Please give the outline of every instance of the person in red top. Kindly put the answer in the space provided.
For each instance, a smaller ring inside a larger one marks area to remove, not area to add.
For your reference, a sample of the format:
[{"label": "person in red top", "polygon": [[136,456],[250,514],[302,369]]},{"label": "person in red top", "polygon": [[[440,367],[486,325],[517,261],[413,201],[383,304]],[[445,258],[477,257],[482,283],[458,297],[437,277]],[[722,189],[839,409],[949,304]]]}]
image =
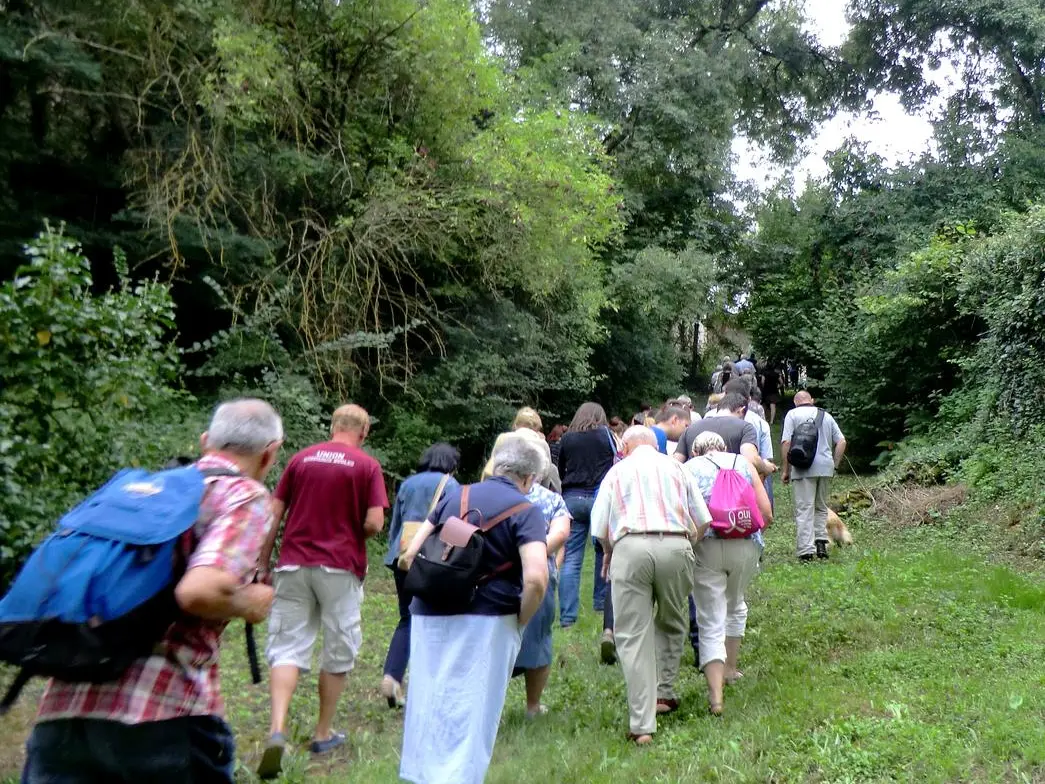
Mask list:
[{"label": "person in red top", "polygon": [[319,714],[311,747],[312,754],[324,754],[345,744],[345,734],[333,731],[332,723],[347,673],[352,669],[362,640],[361,625],[362,584],[367,570],[366,540],[381,532],[388,503],[381,465],[361,448],[369,433],[369,416],[362,407],[350,404],[340,407],[333,415],[330,441],[309,447],[292,456],[277,486],[273,508],[275,523],[264,545],[259,562],[263,579],[267,579],[280,521],[287,516],[275,577],[276,593],[268,629],[267,657],[270,667],[271,718],[270,737],[257,773],[261,778],[274,778],[280,773],[285,742],[285,722],[300,672],[310,670],[313,647],[321,625],[324,632],[319,689]]},{"label": "person in red top", "polygon": [[175,784],[190,782],[233,782],[234,738],[223,718],[224,709],[219,687],[219,640],[229,620],[239,617],[258,624],[267,617],[274,594],[270,586],[251,582],[270,519],[270,495],[261,481],[273,466],[284,435],[278,414],[262,400],[242,399],[219,405],[201,442],[203,456],[196,465],[202,469],[223,469],[236,475],[206,478],[207,488],[200,510],[201,536],[174,595],[185,616],[173,624],[153,654],[137,661],[116,681],[98,684],[49,681],[42,696],[34,730],[27,745],[27,759],[22,781],[31,784],[93,784],[100,781]]}]

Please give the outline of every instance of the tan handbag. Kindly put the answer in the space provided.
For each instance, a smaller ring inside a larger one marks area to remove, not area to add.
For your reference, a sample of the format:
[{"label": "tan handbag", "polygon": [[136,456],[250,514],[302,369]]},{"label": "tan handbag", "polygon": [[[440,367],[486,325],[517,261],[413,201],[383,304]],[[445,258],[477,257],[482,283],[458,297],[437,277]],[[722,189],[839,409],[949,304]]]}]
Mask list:
[{"label": "tan handbag", "polygon": [[[404,522],[399,544],[399,554],[402,555],[408,548],[420,527],[426,521],[412,521],[408,522]],[[436,506],[444,491],[450,476],[449,474],[445,474],[438,485],[433,498],[426,514],[426,520],[430,518]]]}]

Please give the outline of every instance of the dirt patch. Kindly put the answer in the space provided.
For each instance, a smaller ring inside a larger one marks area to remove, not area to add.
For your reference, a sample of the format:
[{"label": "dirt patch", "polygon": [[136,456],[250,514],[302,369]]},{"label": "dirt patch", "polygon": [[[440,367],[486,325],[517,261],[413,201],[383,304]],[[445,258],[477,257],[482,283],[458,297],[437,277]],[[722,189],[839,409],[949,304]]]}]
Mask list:
[{"label": "dirt patch", "polygon": [[886,519],[898,526],[909,527],[934,524],[943,520],[949,512],[965,503],[968,496],[966,487],[962,485],[939,485],[933,486],[902,485],[877,489],[870,493],[870,511],[875,515]]}]

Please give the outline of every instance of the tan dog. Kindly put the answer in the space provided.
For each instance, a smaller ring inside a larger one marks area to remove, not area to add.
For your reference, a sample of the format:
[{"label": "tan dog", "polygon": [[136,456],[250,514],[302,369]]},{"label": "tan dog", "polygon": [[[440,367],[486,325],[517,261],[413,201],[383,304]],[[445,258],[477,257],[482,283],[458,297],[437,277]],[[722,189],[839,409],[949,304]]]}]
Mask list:
[{"label": "tan dog", "polygon": [[827,530],[830,539],[838,546],[849,545],[853,545],[853,539],[846,525],[833,510],[828,509]]}]

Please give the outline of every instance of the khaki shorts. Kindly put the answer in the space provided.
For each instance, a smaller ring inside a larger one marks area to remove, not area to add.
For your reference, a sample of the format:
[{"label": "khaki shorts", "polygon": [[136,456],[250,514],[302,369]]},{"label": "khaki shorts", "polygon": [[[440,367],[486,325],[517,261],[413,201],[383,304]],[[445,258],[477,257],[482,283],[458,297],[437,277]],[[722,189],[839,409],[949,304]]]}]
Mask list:
[{"label": "khaki shorts", "polygon": [[323,629],[322,671],[341,674],[352,670],[362,641],[361,626],[362,582],[352,573],[320,567],[294,567],[277,571],[274,576],[275,597],[269,621],[266,654],[270,667],[292,665],[304,671],[311,670],[312,650],[321,625]]}]

